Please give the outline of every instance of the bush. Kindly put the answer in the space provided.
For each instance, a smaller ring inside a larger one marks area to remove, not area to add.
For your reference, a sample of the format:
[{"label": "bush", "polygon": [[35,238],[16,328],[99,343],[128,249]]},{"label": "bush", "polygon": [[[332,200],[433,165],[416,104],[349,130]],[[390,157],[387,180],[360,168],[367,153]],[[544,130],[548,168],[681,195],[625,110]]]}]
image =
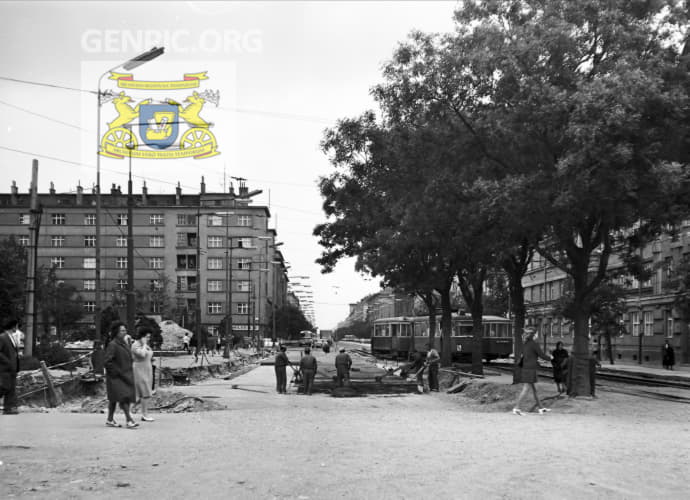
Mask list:
[{"label": "bush", "polygon": [[53,343],[48,345],[42,344],[38,345],[36,351],[36,356],[45,362],[48,368],[63,363],[69,363],[58,368],[69,370],[72,369],[76,366],[68,362],[73,359],[73,355],[63,346],[57,343]]}]

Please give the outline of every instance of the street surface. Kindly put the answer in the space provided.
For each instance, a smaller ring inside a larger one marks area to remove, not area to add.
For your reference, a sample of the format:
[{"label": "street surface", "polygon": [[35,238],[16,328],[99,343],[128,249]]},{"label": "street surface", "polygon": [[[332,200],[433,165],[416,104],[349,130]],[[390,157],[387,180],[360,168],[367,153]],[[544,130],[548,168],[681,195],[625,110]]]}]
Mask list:
[{"label": "street surface", "polygon": [[[0,497],[5,498],[171,498],[293,499],[506,498],[686,498],[690,434],[687,405],[602,392],[600,398],[554,399],[554,384],[539,383],[538,388],[554,411],[546,415],[515,416],[509,412],[519,387],[511,386],[503,376],[464,395],[430,394],[369,395],[355,398],[335,398],[322,392],[311,396],[298,395],[292,385],[288,395],[276,395],[273,366],[261,366],[234,379],[212,378],[196,385],[164,388],[212,400],[228,409],[194,413],[153,413],[157,421],[143,424],[136,430],[106,428],[104,414],[70,413],[63,409],[0,417]],[[317,352],[320,374],[316,384],[327,384],[336,353]],[[354,356],[356,366],[366,369],[364,359]],[[296,362],[300,353],[291,350],[290,358]],[[124,421],[119,410],[115,419]]]}]

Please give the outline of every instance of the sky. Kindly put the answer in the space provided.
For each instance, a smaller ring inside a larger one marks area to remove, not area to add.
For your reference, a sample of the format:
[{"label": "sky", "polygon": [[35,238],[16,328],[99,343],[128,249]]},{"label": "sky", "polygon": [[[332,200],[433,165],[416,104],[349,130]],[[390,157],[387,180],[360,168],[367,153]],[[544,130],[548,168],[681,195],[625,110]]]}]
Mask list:
[{"label": "sky", "polygon": [[[0,17],[4,20],[0,41],[0,139],[0,192],[9,192],[13,180],[21,192],[29,191],[32,158],[39,159],[39,193],[49,190],[51,180],[57,192],[75,192],[77,184],[89,189],[95,184],[97,140],[118,116],[112,101],[102,103],[100,125],[97,116],[96,89],[125,92],[134,105],[150,98],[156,103],[169,98],[181,102],[196,90],[208,97],[199,116],[209,123],[218,154],[207,158],[133,159],[134,192],[140,192],[144,181],[150,193],[171,193],[179,181],[183,193],[198,194],[202,176],[209,192],[222,192],[232,176],[245,178],[250,190],[262,190],[252,203],[271,207],[270,227],[274,227],[291,276],[309,276],[291,280],[311,285],[317,327],[330,329],[347,317],[350,304],[379,289],[379,279],[356,273],[353,259],[342,260],[331,274],[323,274],[315,261],[322,252],[312,228],[325,221],[317,181],[334,170],[319,146],[325,129],[334,126],[338,119],[357,116],[369,109],[377,109],[369,90],[382,81],[381,68],[411,31],[451,32],[456,1],[388,2],[41,2],[0,2]],[[119,67],[116,72],[131,73],[133,80],[182,82],[184,75],[205,72],[207,79],[199,80],[197,89],[174,89],[163,92],[119,87],[108,70],[154,46],[165,46],[164,55],[128,72]],[[101,158],[101,189],[106,192],[111,184],[127,186],[127,160]],[[216,106],[209,91],[218,94]]]}]

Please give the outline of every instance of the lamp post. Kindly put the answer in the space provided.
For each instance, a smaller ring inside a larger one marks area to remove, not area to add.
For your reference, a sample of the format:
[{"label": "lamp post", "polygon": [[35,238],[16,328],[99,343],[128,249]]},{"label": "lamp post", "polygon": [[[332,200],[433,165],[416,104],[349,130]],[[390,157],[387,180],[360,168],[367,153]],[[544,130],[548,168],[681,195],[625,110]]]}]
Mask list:
[{"label": "lamp post", "polygon": [[129,154],[128,189],[127,206],[127,298],[126,302],[127,320],[127,329],[130,335],[134,335],[135,317],[135,302],[134,279],[134,255],[133,232],[133,208],[134,202],[133,198],[132,173],[132,150],[136,147],[131,136],[131,127],[127,127],[130,131],[130,141],[126,144]]},{"label": "lamp post", "polygon": [[[227,344],[232,336],[232,249],[231,238],[229,235],[229,216],[236,214],[232,212],[215,212],[214,215],[223,217],[225,221],[225,258],[226,280],[226,322],[225,343],[226,347],[230,344]],[[226,353],[230,352],[226,349]]]},{"label": "lamp post", "polygon": [[131,70],[147,62],[156,58],[164,53],[164,47],[155,47],[150,50],[135,57],[123,63],[117,65],[100,75],[97,86],[97,159],[96,166],[97,170],[96,175],[96,221],[95,236],[96,240],[95,253],[95,288],[95,313],[94,318],[96,329],[96,340],[101,341],[101,311],[102,307],[101,298],[101,202],[100,175],[101,139],[101,112],[102,100],[101,83],[104,76],[121,67],[126,70]]}]

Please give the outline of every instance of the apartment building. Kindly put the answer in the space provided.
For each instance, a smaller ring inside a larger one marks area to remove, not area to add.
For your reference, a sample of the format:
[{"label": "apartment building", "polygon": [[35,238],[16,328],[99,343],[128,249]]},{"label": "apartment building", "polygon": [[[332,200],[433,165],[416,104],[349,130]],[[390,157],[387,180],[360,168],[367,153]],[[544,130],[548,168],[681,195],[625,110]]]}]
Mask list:
[{"label": "apartment building", "polygon": [[[145,185],[135,194],[132,221],[134,258],[134,286],[138,299],[138,309],[147,314],[162,315],[189,326],[200,313],[201,323],[212,334],[216,333],[222,319],[230,312],[233,333],[238,336],[271,336],[271,309],[285,303],[287,290],[286,265],[276,242],[277,232],[269,227],[270,212],[267,206],[253,205],[248,187],[242,182],[237,193],[232,187],[227,193],[208,193],[202,177],[199,194],[185,194],[179,185],[171,194],[149,194]],[[96,226],[100,223],[101,302],[103,308],[121,302],[128,287],[127,233],[128,225],[127,194],[114,184],[108,193],[102,193],[100,222],[96,216],[96,195],[77,185],[76,192],[57,193],[52,184],[49,193],[39,193],[37,267],[55,268],[58,279],[75,286],[83,300],[84,327],[93,328],[96,305]],[[21,193],[14,182],[9,193],[0,193],[0,239],[12,235],[23,245],[30,245],[30,192]]]}]

